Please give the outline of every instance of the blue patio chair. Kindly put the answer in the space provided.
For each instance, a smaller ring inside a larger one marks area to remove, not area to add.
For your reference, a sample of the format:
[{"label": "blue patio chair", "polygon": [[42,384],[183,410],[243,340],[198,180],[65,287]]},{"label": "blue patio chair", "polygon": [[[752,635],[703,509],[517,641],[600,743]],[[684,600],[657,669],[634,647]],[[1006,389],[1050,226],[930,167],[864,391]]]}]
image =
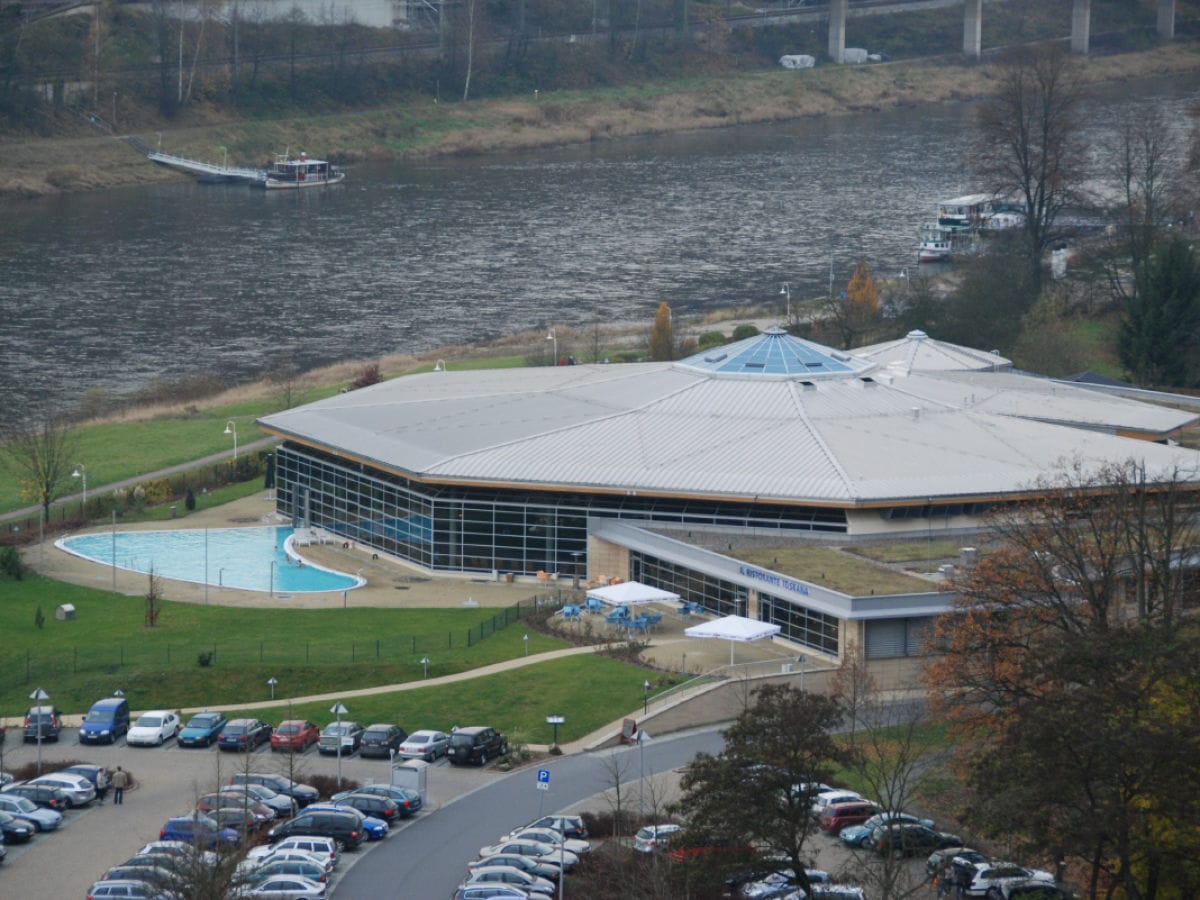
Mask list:
[{"label": "blue patio chair", "polygon": [[593,613],[599,613],[602,611],[604,604],[599,600],[590,596],[585,602],[585,607],[588,612]]},{"label": "blue patio chair", "polygon": [[640,617],[624,623],[629,633],[639,632],[637,633],[648,633],[649,627],[648,620]]},{"label": "blue patio chair", "polygon": [[623,606],[619,606],[607,615],[605,620],[609,625],[618,624],[625,624],[629,619],[629,612],[628,607]]},{"label": "blue patio chair", "polygon": [[581,608],[573,604],[568,604],[562,608],[561,613],[564,619],[572,619],[579,618],[581,614]]}]

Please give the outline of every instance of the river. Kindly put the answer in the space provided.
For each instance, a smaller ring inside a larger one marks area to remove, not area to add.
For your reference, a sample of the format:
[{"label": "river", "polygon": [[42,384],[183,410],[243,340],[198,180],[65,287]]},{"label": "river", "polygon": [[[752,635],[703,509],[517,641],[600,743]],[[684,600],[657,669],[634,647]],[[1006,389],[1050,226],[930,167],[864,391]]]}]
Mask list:
[{"label": "river", "polygon": [[[265,192],[241,186],[171,183],[11,204],[0,220],[0,422],[45,415],[98,386],[120,395],[156,379],[206,372],[236,382],[290,362],[302,367],[466,343],[551,324],[585,326],[594,320],[651,322],[660,300],[680,314],[779,300],[780,284],[790,282],[793,299],[815,295],[845,284],[859,255],[886,278],[915,265],[915,232],[940,198],[975,191],[964,151],[976,107],[962,103],[599,143],[514,156],[354,166],[339,187],[299,192]],[[1181,126],[1200,93],[1195,76],[1111,86],[1093,93],[1086,110],[1098,145],[1102,127],[1136,103],[1160,102]]]}]

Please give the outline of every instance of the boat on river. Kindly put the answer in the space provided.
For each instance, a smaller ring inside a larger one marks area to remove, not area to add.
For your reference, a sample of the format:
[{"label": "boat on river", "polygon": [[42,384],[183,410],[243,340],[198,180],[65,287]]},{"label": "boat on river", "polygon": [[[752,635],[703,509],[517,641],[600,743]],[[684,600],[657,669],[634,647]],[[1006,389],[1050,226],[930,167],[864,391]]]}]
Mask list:
[{"label": "boat on river", "polygon": [[936,262],[947,261],[953,256],[955,248],[955,236],[952,230],[941,225],[937,221],[924,224],[920,229],[917,256],[918,262]]},{"label": "boat on river", "polygon": [[276,157],[275,161],[265,172],[259,184],[266,189],[294,189],[325,186],[343,181],[346,174],[328,161],[308,158],[302,151],[296,159],[285,153]]}]

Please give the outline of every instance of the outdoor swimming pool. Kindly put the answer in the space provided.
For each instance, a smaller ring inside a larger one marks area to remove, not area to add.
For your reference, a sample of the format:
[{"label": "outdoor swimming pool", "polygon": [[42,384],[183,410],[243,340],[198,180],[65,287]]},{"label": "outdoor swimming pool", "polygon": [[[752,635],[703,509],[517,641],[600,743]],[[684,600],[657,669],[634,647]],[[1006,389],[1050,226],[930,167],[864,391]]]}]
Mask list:
[{"label": "outdoor swimming pool", "polygon": [[275,593],[305,593],[348,590],[361,586],[364,579],[320,567],[307,562],[297,566],[297,558],[286,553],[287,541],[295,530],[290,526],[147,531],[103,532],[64,538],[56,541],[56,546],[73,555],[107,566],[112,566],[115,554],[117,568],[144,573],[152,570],[163,578],[217,586]]}]

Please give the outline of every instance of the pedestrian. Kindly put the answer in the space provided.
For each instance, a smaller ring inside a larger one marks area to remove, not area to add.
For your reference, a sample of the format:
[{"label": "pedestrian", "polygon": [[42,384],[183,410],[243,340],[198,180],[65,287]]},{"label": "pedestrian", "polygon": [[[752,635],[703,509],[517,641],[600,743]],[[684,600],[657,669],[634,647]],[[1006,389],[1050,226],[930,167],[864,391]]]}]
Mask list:
[{"label": "pedestrian", "polygon": [[123,805],[123,800],[124,792],[129,783],[129,774],[123,770],[121,766],[118,766],[111,779],[111,785],[113,789],[114,799],[114,805]]}]

